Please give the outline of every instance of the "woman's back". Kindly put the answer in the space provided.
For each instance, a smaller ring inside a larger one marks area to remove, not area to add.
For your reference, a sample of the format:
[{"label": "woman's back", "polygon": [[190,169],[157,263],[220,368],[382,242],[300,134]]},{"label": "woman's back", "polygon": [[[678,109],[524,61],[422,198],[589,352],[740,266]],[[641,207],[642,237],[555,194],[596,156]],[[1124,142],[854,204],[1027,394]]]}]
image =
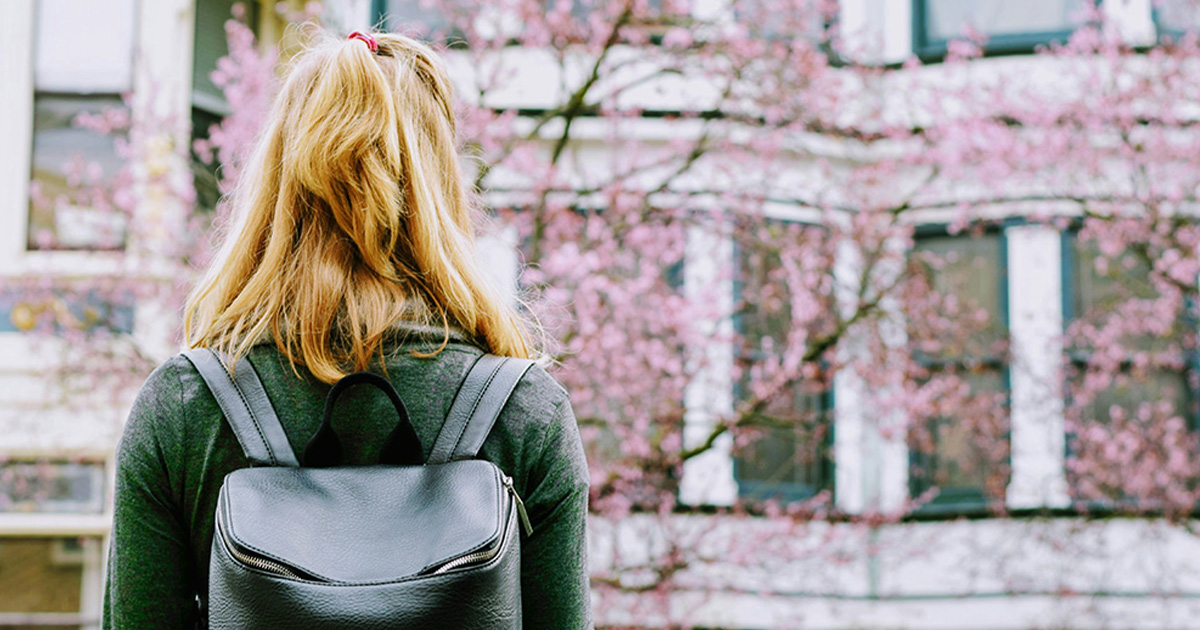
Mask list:
[{"label": "woman's back", "polygon": [[[104,622],[106,628],[190,628],[196,614],[196,597],[207,597],[208,570],[218,492],[225,475],[248,464],[242,450],[200,376],[186,359],[178,356],[159,368],[147,381],[132,412],[118,454],[117,493]],[[587,501],[587,470],[573,414],[565,391],[543,370],[535,366],[523,377],[479,453],[511,477],[529,512],[534,534],[522,540],[521,577],[524,628],[568,629],[590,627],[584,527]],[[443,330],[401,325],[385,347],[385,364],[381,366],[404,400],[414,428],[427,456],[464,374],[482,351],[457,334],[433,357],[413,356],[441,346]],[[301,369],[300,377],[273,344],[255,345],[248,356],[261,378],[295,453],[299,453],[317,428],[328,387]],[[352,391],[340,400],[334,422],[342,439],[345,464],[375,464],[384,439],[398,421],[389,401],[369,388]]]},{"label": "woman's back", "polygon": [[[427,455],[468,365],[486,348],[493,355],[530,359],[536,355],[526,323],[480,269],[474,250],[476,207],[460,169],[451,81],[438,55],[424,43],[396,34],[352,34],[350,40],[325,33],[292,59],[263,130],[228,201],[231,211],[223,244],[185,305],[185,339],[189,347],[215,349],[236,360],[251,358],[295,452],[300,452],[317,427],[328,388],[349,373],[368,369],[386,373],[401,394]],[[217,496],[225,475],[248,463],[206,385],[186,358],[175,358],[153,373],[137,399],[118,453],[114,520],[104,619],[105,628],[189,628],[197,616],[193,602],[205,598]],[[513,478],[534,529],[522,542],[520,564],[524,627],[563,630],[590,627],[585,536],[587,473],[577,428],[565,391],[536,366],[524,375],[479,453]],[[373,464],[397,418],[387,401],[356,390],[342,407],[339,425],[347,464]]]}]

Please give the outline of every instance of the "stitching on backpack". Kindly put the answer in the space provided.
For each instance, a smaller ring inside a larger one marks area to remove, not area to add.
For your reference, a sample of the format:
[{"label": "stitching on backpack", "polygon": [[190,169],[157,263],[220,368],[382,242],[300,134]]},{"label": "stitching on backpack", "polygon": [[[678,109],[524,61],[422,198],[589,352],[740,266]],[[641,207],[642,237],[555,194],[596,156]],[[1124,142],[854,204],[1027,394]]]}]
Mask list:
[{"label": "stitching on backpack", "polygon": [[459,445],[466,430],[470,425],[475,413],[483,399],[484,395],[504,365],[506,361],[501,361],[488,377],[475,400],[467,416],[467,420],[463,425],[453,447],[451,448],[450,457],[452,458]]},{"label": "stitching on backpack", "polygon": [[[246,566],[231,557],[233,563],[250,571],[276,579],[328,586],[345,586],[350,587],[373,586],[395,584],[425,579],[444,578],[454,573],[434,575],[420,573],[393,579],[378,580],[365,582],[338,580],[326,577],[307,568],[301,568],[305,572],[320,578],[322,580],[299,579],[274,574]],[[519,538],[520,534],[516,529],[520,527],[519,523],[508,522],[516,518],[515,509],[503,524],[500,534],[501,538],[499,542],[502,546],[505,541],[504,534],[511,524],[513,530],[509,538],[515,537]],[[291,566],[295,565],[275,555],[264,551],[252,545],[245,544],[241,541],[236,542],[258,553]],[[471,568],[478,569],[490,568],[506,559],[507,553],[497,553],[495,557],[486,563]]]},{"label": "stitching on backpack", "polygon": [[[279,556],[238,538],[232,525],[227,524],[226,534],[239,545],[256,553],[286,565],[299,568],[304,572],[321,579],[321,581],[291,578],[257,570],[233,559],[235,563],[248,569],[274,578],[337,586],[365,586],[391,584],[434,576],[419,573],[399,578],[367,582],[336,580],[308,568],[297,565]],[[443,558],[423,567],[420,571],[425,571],[431,566],[441,564],[455,557],[460,557],[484,548],[492,538],[488,538],[468,551]],[[497,535],[500,539],[498,544],[504,544],[505,533],[510,525],[515,528],[520,527],[519,523],[509,523],[516,517],[514,508],[503,522]],[[505,490],[502,484],[497,495],[497,513],[503,512]],[[502,555],[498,553],[497,557],[479,567],[487,567],[500,560]],[[225,509],[227,515],[232,508],[226,504]],[[226,495],[224,503],[229,504],[230,499]],[[519,537],[520,533],[515,531],[511,534]],[[502,474],[497,467],[496,472]],[[496,483],[500,483],[498,475]]]},{"label": "stitching on backpack", "polygon": [[266,439],[261,427],[258,419],[245,397],[241,389],[236,383],[232,374],[221,359],[217,357],[219,363],[234,385],[234,389],[251,419],[255,429],[260,438],[270,460],[273,465],[277,465],[278,461],[269,443]]}]

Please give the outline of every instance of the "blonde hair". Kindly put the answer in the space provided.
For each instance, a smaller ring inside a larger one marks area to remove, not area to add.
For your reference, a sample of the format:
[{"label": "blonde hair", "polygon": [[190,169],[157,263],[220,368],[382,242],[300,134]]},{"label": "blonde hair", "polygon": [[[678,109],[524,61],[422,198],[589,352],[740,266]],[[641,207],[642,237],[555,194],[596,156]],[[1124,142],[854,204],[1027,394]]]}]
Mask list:
[{"label": "blonde hair", "polygon": [[401,320],[440,325],[445,333],[437,355],[447,344],[454,324],[495,354],[529,358],[533,354],[526,327],[513,308],[495,293],[475,263],[473,207],[459,166],[451,82],[433,50],[420,42],[402,35],[379,33],[377,54],[362,41],[321,35],[293,60],[262,132],[231,196],[232,227],[205,275],[186,300],[184,315],[185,341],[189,347],[213,347],[238,358],[269,334],[294,367],[301,364],[320,380],[331,384],[352,370],[366,370],[391,328]]}]

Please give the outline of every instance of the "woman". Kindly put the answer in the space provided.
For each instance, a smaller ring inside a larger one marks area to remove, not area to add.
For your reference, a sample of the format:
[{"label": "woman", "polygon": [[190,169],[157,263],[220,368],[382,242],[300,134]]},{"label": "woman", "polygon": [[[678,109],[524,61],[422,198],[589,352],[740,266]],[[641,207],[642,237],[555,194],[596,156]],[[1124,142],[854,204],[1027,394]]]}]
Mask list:
[{"label": "woman", "polygon": [[[427,455],[466,368],[483,352],[527,358],[532,354],[526,326],[488,284],[474,262],[472,212],[455,149],[455,127],[450,80],[433,52],[421,43],[397,34],[355,35],[348,39],[324,37],[294,60],[256,148],[232,197],[233,227],[206,275],[189,297],[184,313],[188,346],[214,348],[254,363],[296,453],[316,430],[329,386],[348,373],[367,369],[386,374],[403,397]],[[103,624],[110,629],[191,628],[201,615],[197,603],[206,601],[216,498],[225,474],[246,466],[246,458],[199,374],[186,359],[177,356],[152,373],[136,400],[118,450],[115,505]],[[536,365],[521,381],[479,454],[512,477],[533,523],[533,533],[521,541],[521,582],[524,628],[566,630],[591,627],[584,536],[588,477],[579,435],[565,390]],[[347,396],[344,461],[349,464],[373,463],[396,418],[385,397]]]}]

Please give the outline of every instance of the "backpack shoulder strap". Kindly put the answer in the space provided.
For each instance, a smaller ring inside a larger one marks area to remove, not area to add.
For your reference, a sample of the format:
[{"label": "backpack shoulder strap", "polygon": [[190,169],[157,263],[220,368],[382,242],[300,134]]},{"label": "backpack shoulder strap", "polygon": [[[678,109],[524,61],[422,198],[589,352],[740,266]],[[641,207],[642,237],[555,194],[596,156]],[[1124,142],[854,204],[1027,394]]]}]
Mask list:
[{"label": "backpack shoulder strap", "polygon": [[298,462],[256,371],[247,356],[231,375],[226,360],[214,350],[207,348],[197,348],[186,351],[182,354],[195,366],[215,398],[252,466],[280,466],[299,467]]},{"label": "backpack shoulder strap", "polygon": [[461,385],[428,459],[425,464],[440,464],[455,460],[475,458],[478,453],[495,422],[517,384],[533,364],[532,360],[484,354],[474,363]]}]

